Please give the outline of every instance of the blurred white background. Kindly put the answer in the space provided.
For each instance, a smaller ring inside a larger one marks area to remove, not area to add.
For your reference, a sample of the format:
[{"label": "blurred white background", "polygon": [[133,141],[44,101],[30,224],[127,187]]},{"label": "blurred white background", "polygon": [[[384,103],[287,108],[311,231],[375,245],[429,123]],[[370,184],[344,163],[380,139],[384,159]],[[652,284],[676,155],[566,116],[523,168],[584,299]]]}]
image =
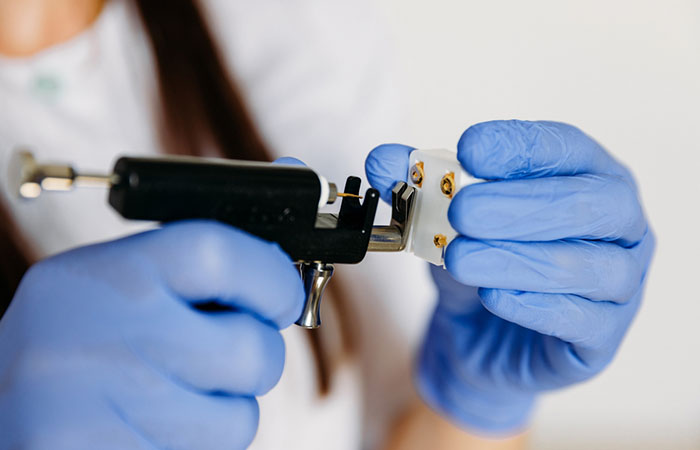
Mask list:
[{"label": "blurred white background", "polygon": [[548,119],[573,123],[592,135],[632,169],[638,178],[643,200],[659,242],[642,311],[611,368],[591,382],[546,396],[539,407],[532,436],[533,449],[700,449],[700,193],[700,0],[646,1],[571,1],[380,0],[398,48],[400,75],[395,79],[403,85],[407,122],[401,141],[415,146],[454,148],[460,133],[470,124],[495,118]]}]

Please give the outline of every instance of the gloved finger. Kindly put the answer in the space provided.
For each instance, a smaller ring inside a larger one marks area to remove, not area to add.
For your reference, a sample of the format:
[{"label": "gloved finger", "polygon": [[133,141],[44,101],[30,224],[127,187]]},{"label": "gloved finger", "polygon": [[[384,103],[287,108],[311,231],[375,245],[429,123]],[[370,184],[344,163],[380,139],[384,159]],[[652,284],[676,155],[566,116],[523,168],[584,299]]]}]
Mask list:
[{"label": "gloved finger", "polygon": [[608,302],[595,302],[576,295],[568,294],[551,294],[499,289],[480,288],[479,293],[484,307],[494,314],[506,320],[545,335],[555,337],[584,348],[599,350],[606,347],[615,347],[622,337],[621,330],[626,330],[624,323],[630,320],[639,303],[630,302],[623,304]]},{"label": "gloved finger", "polygon": [[631,179],[628,170],[615,160],[594,140],[575,127],[564,123],[540,121],[498,120],[476,124],[465,131],[458,142],[458,159],[467,172],[478,178],[493,180],[498,179],[531,178],[589,173],[616,175]]},{"label": "gloved finger", "polygon": [[252,441],[257,430],[259,419],[259,409],[256,399],[251,397],[233,397],[221,395],[200,395],[146,370],[132,376],[138,379],[126,385],[112,387],[107,395],[107,399],[116,415],[136,434],[142,437],[156,448],[188,449],[192,448],[221,449],[245,449]]},{"label": "gloved finger", "polygon": [[372,187],[378,190],[382,199],[391,204],[391,191],[397,181],[405,181],[408,173],[409,160],[411,151],[415,148],[399,144],[385,144],[377,147],[370,152],[365,162],[365,169],[368,180]]},{"label": "gloved finger", "polygon": [[656,245],[656,237],[651,228],[647,227],[644,235],[640,241],[636,244],[627,248],[628,252],[637,260],[640,266],[644,268],[642,274],[642,278],[646,277],[654,252]]},{"label": "gloved finger", "polygon": [[596,241],[570,240],[526,243],[509,241],[474,240],[461,236],[452,241],[445,252],[445,267],[456,279],[464,284],[481,287],[547,293],[575,294],[594,300],[625,302],[636,292],[642,280],[642,267],[630,251],[612,243]]},{"label": "gloved finger", "polygon": [[208,393],[224,393],[228,395],[264,395],[278,382],[283,370],[285,355],[285,346],[281,334],[272,325],[264,323],[246,313],[227,312],[204,315],[184,305],[164,299],[162,304],[153,308],[153,313],[148,315],[148,327],[142,327],[128,332],[126,340],[132,352],[159,372],[197,392]]},{"label": "gloved finger", "polygon": [[300,316],[304,298],[303,288],[298,271],[290,259],[277,244],[268,242],[226,225],[211,221],[192,220],[169,224],[160,229],[127,238],[147,260],[151,262],[155,271],[172,291],[187,301],[194,303],[210,300],[251,312],[281,328],[289,326]]},{"label": "gloved finger", "polygon": [[527,241],[548,241],[570,238],[617,241],[626,246],[639,242],[646,229],[646,222],[634,188],[626,179],[609,175],[587,175],[556,177],[528,180],[510,180],[479,183],[466,186],[457,193],[450,205],[448,217],[453,227],[461,234],[477,239],[489,239]]},{"label": "gloved finger", "polygon": [[275,164],[293,165],[306,166],[306,164],[302,161],[296,158],[292,157],[281,157],[272,162]]}]

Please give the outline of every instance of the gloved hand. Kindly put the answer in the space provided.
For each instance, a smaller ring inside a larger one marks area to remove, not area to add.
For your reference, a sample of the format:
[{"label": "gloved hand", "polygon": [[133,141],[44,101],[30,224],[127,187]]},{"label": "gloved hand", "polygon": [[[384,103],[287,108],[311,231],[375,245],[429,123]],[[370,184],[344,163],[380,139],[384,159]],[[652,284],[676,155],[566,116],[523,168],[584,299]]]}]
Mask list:
[{"label": "gloved hand", "polygon": [[189,221],[166,225],[161,229],[64,253],[36,264],[26,274],[11,305],[0,324],[0,423],[2,448],[101,449],[150,448],[192,449],[245,448],[255,436],[258,420],[257,397],[275,386],[283,370],[285,347],[279,330],[293,323],[300,314],[304,296],[300,278],[288,256],[277,245],[268,243],[228,226],[208,221]]},{"label": "gloved hand", "polygon": [[[463,134],[458,144],[458,160],[470,175],[491,181],[469,185],[456,194],[447,213],[451,224],[461,234],[446,248],[445,269],[430,267],[439,290],[439,300],[417,363],[416,384],[426,402],[461,426],[496,435],[524,428],[537,393],[583,381],[600,372],[612,359],[639,306],[655,240],[642,211],[634,181],[628,170],[612,158],[600,145],[573,126],[551,122],[495,121],[474,125]],[[410,146],[386,145],[374,149],[365,163],[369,182],[388,200],[393,183],[407,177]]]}]

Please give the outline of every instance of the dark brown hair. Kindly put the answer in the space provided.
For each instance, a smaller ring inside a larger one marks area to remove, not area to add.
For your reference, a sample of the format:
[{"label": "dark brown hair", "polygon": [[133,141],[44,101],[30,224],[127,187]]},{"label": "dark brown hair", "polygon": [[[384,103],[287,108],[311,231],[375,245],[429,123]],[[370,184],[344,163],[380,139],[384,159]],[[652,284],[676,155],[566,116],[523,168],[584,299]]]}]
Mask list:
[{"label": "dark brown hair", "polygon": [[207,146],[213,146],[225,157],[245,160],[268,161],[270,156],[250,117],[243,101],[224,65],[219,52],[211,36],[201,11],[194,0],[170,0],[166,2],[147,0],[135,0],[137,6],[151,43],[156,62],[162,108],[163,141],[168,152],[195,155],[201,155]]},{"label": "dark brown hair", "polygon": [[30,265],[35,259],[34,253],[30,246],[25,240],[22,234],[9,214],[4,202],[0,201],[0,319],[8,307],[16,289],[22,277]]}]

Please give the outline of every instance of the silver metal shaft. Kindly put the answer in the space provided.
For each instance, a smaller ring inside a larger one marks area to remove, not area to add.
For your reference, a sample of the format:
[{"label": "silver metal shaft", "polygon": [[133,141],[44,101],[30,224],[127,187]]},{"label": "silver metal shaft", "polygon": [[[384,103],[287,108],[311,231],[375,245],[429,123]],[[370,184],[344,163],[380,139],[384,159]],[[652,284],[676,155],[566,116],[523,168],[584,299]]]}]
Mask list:
[{"label": "silver metal shaft", "polygon": [[375,252],[394,252],[401,251],[404,244],[401,230],[396,226],[374,226],[371,233],[368,251]]},{"label": "silver metal shaft", "polygon": [[32,154],[26,151],[21,151],[14,155],[11,163],[9,176],[16,188],[18,195],[23,198],[36,198],[44,191],[69,191],[76,187],[109,188],[117,181],[115,175],[89,174],[79,174],[70,165],[57,165],[37,164]]}]

